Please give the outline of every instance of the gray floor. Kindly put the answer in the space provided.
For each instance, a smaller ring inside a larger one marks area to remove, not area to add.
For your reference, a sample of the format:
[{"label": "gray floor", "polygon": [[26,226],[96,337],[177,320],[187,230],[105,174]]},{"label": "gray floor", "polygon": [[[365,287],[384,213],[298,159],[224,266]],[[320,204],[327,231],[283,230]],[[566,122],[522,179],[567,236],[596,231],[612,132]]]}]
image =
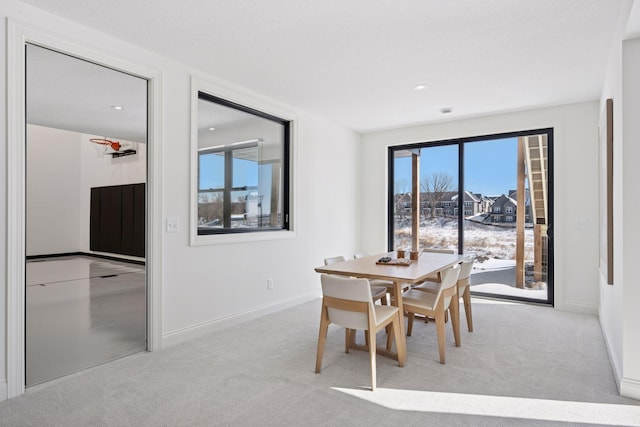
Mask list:
[{"label": "gray floor", "polygon": [[369,364],[366,352],[343,353],[344,331],[334,326],[330,327],[321,374],[314,373],[320,306],[318,299],[268,316],[242,323],[190,341],[151,353],[143,352],[28,389],[26,395],[0,403],[0,426],[252,426],[578,426],[611,425],[640,426],[640,402],[619,397],[597,317],[563,312],[546,307],[473,299],[475,332],[462,331],[462,347],[454,347],[451,329],[447,326],[446,366],[439,363],[434,323],[417,322],[407,342],[408,359],[404,368],[388,358],[377,357],[378,390],[369,391]]},{"label": "gray floor", "polygon": [[146,350],[146,319],[145,274],[144,266],[83,256],[68,256],[27,261],[26,269],[26,385],[31,386],[141,351]]}]

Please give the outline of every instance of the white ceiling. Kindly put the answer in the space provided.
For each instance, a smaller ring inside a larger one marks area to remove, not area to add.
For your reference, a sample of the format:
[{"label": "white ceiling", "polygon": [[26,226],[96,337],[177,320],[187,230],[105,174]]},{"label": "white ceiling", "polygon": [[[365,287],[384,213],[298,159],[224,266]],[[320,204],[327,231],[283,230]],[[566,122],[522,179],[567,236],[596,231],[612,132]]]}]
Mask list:
[{"label": "white ceiling", "polygon": [[[27,3],[193,66],[207,73],[361,132],[536,107],[599,99],[607,62],[623,0],[344,0],[305,1],[297,0],[200,0],[184,1],[162,0],[21,0]],[[430,88],[420,91],[411,90],[416,84],[427,84]],[[440,113],[441,107],[450,107],[454,111],[446,116]]]},{"label": "white ceiling", "polygon": [[[27,122],[33,124],[129,141],[146,142],[146,131],[147,81],[124,73],[33,45],[28,45],[26,52],[26,102]],[[123,107],[117,111],[114,106]]]}]

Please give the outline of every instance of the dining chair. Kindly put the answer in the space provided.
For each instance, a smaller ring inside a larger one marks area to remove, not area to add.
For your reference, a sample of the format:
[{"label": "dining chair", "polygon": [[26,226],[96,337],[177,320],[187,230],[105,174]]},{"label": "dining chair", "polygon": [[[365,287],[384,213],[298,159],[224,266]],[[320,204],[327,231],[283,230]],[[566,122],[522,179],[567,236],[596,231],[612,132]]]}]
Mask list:
[{"label": "dining chair", "polygon": [[362,279],[323,274],[321,280],[323,296],[319,332],[315,372],[320,373],[329,324],[335,324],[346,329],[345,352],[349,354],[349,337],[350,331],[359,329],[364,330],[370,343],[369,348],[369,353],[371,376],[371,389],[376,390],[376,336],[378,332],[390,325],[391,333],[396,343],[396,349],[398,354],[399,366],[403,367],[406,356],[406,351],[404,345],[398,345],[398,339],[402,339],[400,332],[400,324],[402,320],[398,307],[374,304],[371,291],[371,287],[367,279]]},{"label": "dining chair", "polygon": [[[387,286],[381,283],[376,282],[383,282],[385,281],[376,281],[374,284],[372,280],[371,286],[372,296],[374,301],[380,300],[381,304],[388,305],[387,296]],[[337,263],[347,261],[343,256],[334,256],[336,257],[324,258],[324,266],[331,265]],[[393,282],[391,282],[391,283],[393,287]]]},{"label": "dining chair", "polygon": [[435,319],[440,361],[441,364],[445,364],[445,313],[448,309],[450,313],[451,321],[456,347],[460,347],[459,314],[459,306],[456,283],[460,272],[460,266],[457,264],[448,268],[442,272],[442,278],[437,294],[412,289],[403,294],[403,308],[408,314],[407,336],[411,335],[413,324],[414,314],[418,313]]},{"label": "dining chair", "polygon": [[[381,305],[388,305],[387,294],[387,289],[385,286],[375,285],[371,287],[372,298],[374,302],[379,300]],[[336,256],[332,257],[326,258],[324,260],[324,265],[330,265],[346,261],[345,257],[341,256]],[[355,332],[357,331],[345,330],[345,340],[350,341],[356,346],[356,341]],[[369,346],[369,338],[367,334],[364,335],[365,341],[365,346]],[[391,344],[391,338],[389,333],[387,341],[387,347],[390,348]]]},{"label": "dining chair", "polygon": [[[460,267],[460,272],[456,283],[458,296],[462,297],[464,306],[466,320],[469,332],[473,332],[473,324],[470,293],[470,276],[474,262],[474,257],[461,262]],[[433,282],[423,282],[423,283],[412,288],[413,289],[430,293],[435,294],[437,293],[441,283]]]},{"label": "dining chair", "polygon": [[[432,248],[428,247],[422,249],[423,254],[424,253],[434,253],[451,254],[455,254],[455,251],[452,249],[436,248]],[[427,282],[428,281],[439,282],[440,280],[440,274],[438,273],[434,273],[426,277]]]}]

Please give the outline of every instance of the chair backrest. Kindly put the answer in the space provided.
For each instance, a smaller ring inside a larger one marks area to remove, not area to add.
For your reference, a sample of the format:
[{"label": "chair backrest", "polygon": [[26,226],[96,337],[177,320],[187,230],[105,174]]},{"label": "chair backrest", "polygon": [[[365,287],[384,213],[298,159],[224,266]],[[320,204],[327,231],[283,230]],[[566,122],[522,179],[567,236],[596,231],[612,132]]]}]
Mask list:
[{"label": "chair backrest", "polygon": [[474,257],[463,261],[460,265],[460,272],[458,277],[457,284],[459,291],[464,289],[470,282],[469,278],[471,273],[474,261]]},{"label": "chair backrest", "polygon": [[439,253],[450,254],[455,254],[455,251],[452,249],[432,248],[423,248],[422,251],[423,252]]},{"label": "chair backrest", "polygon": [[324,299],[323,302],[327,307],[330,322],[351,329],[369,329],[369,315],[371,315],[374,323],[376,322],[370,284],[368,280],[324,274],[321,277],[322,290]]},{"label": "chair backrest", "polygon": [[370,254],[366,252],[361,252],[359,253],[355,253],[354,255],[354,259],[358,259],[363,258],[370,256]]},{"label": "chair backrest", "polygon": [[436,304],[438,303],[439,299],[443,298],[444,307],[447,308],[453,295],[455,294],[456,290],[455,288],[456,286],[460,271],[460,264],[455,264],[455,265],[446,269],[441,272],[441,280],[440,285],[436,299]]},{"label": "chair backrest", "polygon": [[342,256],[334,256],[336,257],[325,258],[324,260],[324,264],[325,266],[334,264],[345,261],[345,258]]}]

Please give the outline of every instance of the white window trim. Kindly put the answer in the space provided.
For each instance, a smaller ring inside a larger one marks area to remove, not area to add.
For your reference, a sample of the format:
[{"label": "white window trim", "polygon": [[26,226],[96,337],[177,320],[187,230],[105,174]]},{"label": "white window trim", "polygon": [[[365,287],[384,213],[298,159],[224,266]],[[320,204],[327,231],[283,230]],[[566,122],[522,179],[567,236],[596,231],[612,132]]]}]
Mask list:
[{"label": "white window trim", "polygon": [[[297,173],[298,155],[297,144],[298,124],[297,115],[292,111],[284,107],[263,99],[238,92],[214,83],[192,76],[191,81],[191,125],[190,146],[190,213],[189,230],[191,246],[202,246],[237,243],[289,239],[297,238],[298,206],[297,188],[298,178]],[[198,116],[198,92],[203,92],[290,121],[290,160],[289,171],[290,177],[289,196],[290,202],[289,211],[290,215],[289,230],[248,232],[223,234],[198,235],[198,200],[197,196],[198,180],[198,136],[197,132]]]}]

